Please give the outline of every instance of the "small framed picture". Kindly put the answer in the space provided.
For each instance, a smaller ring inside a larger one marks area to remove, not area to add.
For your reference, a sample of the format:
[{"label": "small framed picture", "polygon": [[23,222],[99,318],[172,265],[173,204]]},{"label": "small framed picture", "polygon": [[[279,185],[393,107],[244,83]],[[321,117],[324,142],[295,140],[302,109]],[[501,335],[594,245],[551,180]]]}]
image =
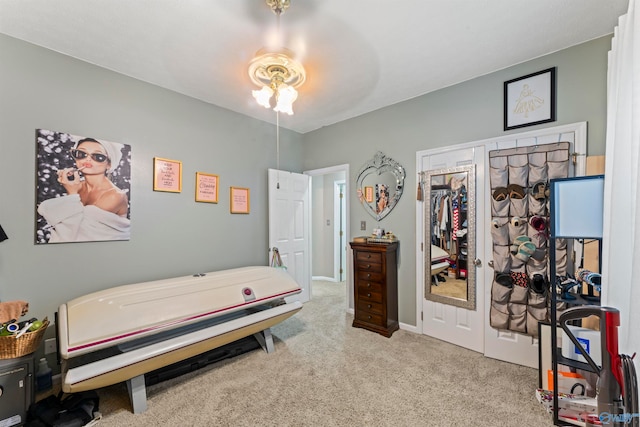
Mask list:
[{"label": "small framed picture", "polygon": [[156,157],[154,157],[154,170],[153,191],[172,192],[180,193],[182,189],[182,162],[178,161]]},{"label": "small framed picture", "polygon": [[218,187],[219,175],[211,174],[200,172],[196,172],[196,181],[195,198],[196,202],[214,203],[218,203]]},{"label": "small framed picture", "polygon": [[364,189],[366,203],[372,203],[374,200],[374,188],[371,186],[366,186]]},{"label": "small framed picture", "polygon": [[233,214],[249,214],[250,210],[250,188],[234,187],[230,187],[230,212]]},{"label": "small framed picture", "polygon": [[555,67],[504,82],[504,130],[508,130],[556,121],[556,71]]}]

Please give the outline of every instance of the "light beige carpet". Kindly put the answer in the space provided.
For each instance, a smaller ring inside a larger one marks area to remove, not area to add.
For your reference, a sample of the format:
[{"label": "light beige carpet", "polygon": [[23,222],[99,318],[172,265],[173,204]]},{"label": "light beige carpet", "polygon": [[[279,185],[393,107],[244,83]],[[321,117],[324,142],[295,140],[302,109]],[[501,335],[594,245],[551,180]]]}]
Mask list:
[{"label": "light beige carpet", "polygon": [[447,296],[460,299],[467,300],[467,283],[466,279],[460,279],[446,278],[446,280],[439,283],[438,286],[431,285],[430,289],[431,293],[436,295]]},{"label": "light beige carpet", "polygon": [[147,388],[148,410],[141,414],[132,415],[126,387],[122,384],[99,390],[101,410],[104,418],[98,425],[122,427],[147,426],[494,426],[552,426],[552,420],[534,398],[538,381],[536,370],[486,358],[480,354],[421,335],[399,330],[390,338],[351,326],[352,316],[346,312],[344,283],[314,282],[313,299],[297,314],[272,329],[275,341],[275,352],[270,354],[257,350]]}]

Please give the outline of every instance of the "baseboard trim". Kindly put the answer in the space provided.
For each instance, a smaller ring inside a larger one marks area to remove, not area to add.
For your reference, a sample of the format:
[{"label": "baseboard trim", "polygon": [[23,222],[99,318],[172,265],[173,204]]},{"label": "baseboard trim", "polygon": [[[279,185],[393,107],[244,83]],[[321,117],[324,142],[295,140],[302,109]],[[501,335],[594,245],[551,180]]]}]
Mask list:
[{"label": "baseboard trim", "polygon": [[336,279],[332,277],[320,276],[312,276],[312,280],[324,281],[337,282],[337,280]]},{"label": "baseboard trim", "polygon": [[406,330],[406,331],[418,334],[420,333],[417,327],[417,326],[406,324],[401,322],[400,321],[399,326],[401,330]]}]

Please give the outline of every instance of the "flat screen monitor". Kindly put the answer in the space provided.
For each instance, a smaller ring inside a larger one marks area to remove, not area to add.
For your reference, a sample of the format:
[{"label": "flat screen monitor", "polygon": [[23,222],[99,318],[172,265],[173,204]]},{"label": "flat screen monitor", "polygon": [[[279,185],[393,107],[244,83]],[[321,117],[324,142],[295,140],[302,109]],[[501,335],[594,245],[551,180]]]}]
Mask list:
[{"label": "flat screen monitor", "polygon": [[579,238],[602,239],[603,231],[604,185],[604,175],[554,179],[550,180],[550,205],[551,237],[560,238]]}]

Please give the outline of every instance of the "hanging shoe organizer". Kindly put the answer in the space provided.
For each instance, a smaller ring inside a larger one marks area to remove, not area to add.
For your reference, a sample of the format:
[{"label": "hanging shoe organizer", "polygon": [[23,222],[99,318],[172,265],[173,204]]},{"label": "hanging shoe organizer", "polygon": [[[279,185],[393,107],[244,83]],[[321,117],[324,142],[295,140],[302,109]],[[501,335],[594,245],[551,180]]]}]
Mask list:
[{"label": "hanging shoe organizer", "polygon": [[[559,142],[548,144],[493,151],[489,152],[491,199],[491,232],[493,247],[493,260],[494,276],[491,292],[490,324],[493,328],[509,330],[538,337],[538,321],[549,321],[549,305],[550,301],[548,232],[549,222],[549,180],[557,178],[567,178],[569,174],[570,142]],[[556,275],[565,275],[570,271],[567,239],[557,239],[555,245]]]}]

